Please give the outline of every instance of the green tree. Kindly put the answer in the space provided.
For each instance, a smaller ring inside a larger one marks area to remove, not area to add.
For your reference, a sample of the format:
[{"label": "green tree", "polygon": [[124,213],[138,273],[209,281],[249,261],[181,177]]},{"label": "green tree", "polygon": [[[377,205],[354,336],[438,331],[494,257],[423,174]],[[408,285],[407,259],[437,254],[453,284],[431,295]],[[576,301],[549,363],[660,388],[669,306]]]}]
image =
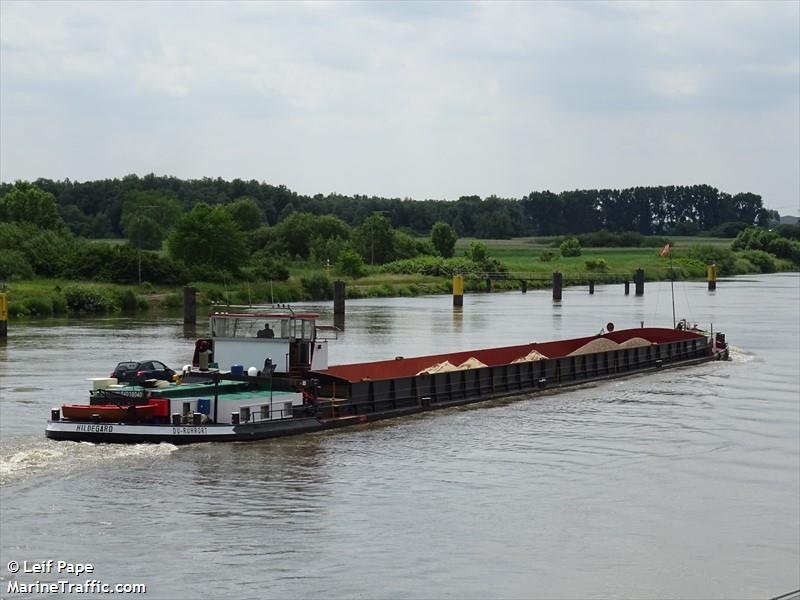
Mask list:
[{"label": "green tree", "polygon": [[456,241],[458,237],[454,229],[448,224],[442,221],[437,221],[433,226],[431,230],[431,241],[437,252],[444,258],[449,258],[453,256]]},{"label": "green tree", "polygon": [[64,222],[60,214],[53,194],[44,191],[29,182],[17,181],[8,192],[0,198],[0,221],[27,223],[46,229],[60,229],[64,227]]},{"label": "green tree", "polygon": [[178,220],[166,241],[170,256],[190,266],[231,270],[235,272],[247,257],[246,235],[240,230],[230,213],[222,206],[213,207],[201,202]]},{"label": "green tree", "polygon": [[156,250],[161,248],[162,243],[168,232],[181,214],[181,204],[174,196],[156,191],[133,191],[125,194],[125,198],[123,202],[121,220],[123,233],[133,246],[139,248]]},{"label": "green tree", "polygon": [[[350,232],[349,227],[342,221],[336,217],[329,215],[320,216],[301,212],[293,212],[276,226],[277,236],[285,246],[290,256],[297,256],[304,259],[309,258],[312,248],[319,250],[329,242],[337,239],[343,242],[349,238]],[[318,259],[335,259],[338,251],[331,256],[317,256]]]},{"label": "green tree", "polygon": [[[421,253],[420,250],[423,245],[419,243],[417,239],[410,235],[402,231],[394,231],[394,250],[392,260],[398,260],[410,258],[414,258]],[[428,240],[425,241],[430,245],[429,244]]]},{"label": "green tree", "polygon": [[288,280],[290,276],[288,269],[280,260],[264,252],[259,252],[251,257],[250,267],[250,271],[256,279],[284,281]]},{"label": "green tree", "polygon": [[368,217],[353,231],[352,242],[354,248],[370,264],[381,264],[394,260],[395,250],[395,233],[390,223],[383,214],[376,213]]},{"label": "green tree", "polygon": [[337,261],[336,269],[339,274],[356,278],[362,277],[367,273],[361,255],[349,248],[342,251],[339,255]]},{"label": "green tree", "polygon": [[260,227],[263,222],[263,215],[261,210],[254,200],[248,197],[242,197],[229,204],[225,205],[226,210],[230,213],[234,220],[242,231],[251,231]]}]

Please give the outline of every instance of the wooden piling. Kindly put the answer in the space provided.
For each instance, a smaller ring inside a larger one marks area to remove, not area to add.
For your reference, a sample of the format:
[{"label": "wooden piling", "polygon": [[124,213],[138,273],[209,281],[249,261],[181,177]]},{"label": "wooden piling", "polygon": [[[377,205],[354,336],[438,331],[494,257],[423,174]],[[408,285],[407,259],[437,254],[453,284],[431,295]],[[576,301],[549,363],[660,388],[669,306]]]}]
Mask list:
[{"label": "wooden piling", "polygon": [[491,293],[492,291],[492,282],[491,278],[487,277],[486,280],[486,291],[487,293]]},{"label": "wooden piling", "polygon": [[625,295],[629,295],[630,293],[630,281],[626,280],[624,283],[624,293]]},{"label": "wooden piling", "polygon": [[345,282],[338,280],[334,282],[334,315],[345,315]]},{"label": "wooden piling", "polygon": [[183,316],[185,324],[192,324],[196,323],[196,288],[189,286],[185,286],[183,289]]},{"label": "wooden piling", "polygon": [[563,278],[562,273],[558,272],[553,272],[553,284],[552,288],[553,300],[560,301],[562,298],[562,292]]},{"label": "wooden piling", "polygon": [[453,276],[452,288],[453,302],[453,307],[459,307],[463,306],[464,280],[463,276],[459,274]]},{"label": "wooden piling", "polygon": [[712,262],[708,265],[707,270],[707,276],[708,290],[712,291],[716,290],[716,279],[717,275],[716,268],[716,264]]},{"label": "wooden piling", "polygon": [[589,280],[589,294],[592,295],[594,294],[595,282],[594,280]]},{"label": "wooden piling", "polygon": [[521,287],[521,291],[524,295],[527,291],[527,280],[521,280],[520,283]]},{"label": "wooden piling", "polygon": [[634,279],[635,287],[635,296],[644,296],[644,281],[645,283],[644,274],[644,270],[640,268],[635,271]]}]

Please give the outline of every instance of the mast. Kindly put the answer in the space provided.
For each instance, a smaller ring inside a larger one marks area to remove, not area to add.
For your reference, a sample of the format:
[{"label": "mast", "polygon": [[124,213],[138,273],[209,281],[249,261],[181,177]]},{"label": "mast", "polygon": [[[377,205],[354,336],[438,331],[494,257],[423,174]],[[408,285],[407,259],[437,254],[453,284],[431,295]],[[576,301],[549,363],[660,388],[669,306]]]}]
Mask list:
[{"label": "mast", "polygon": [[669,268],[670,272],[671,293],[672,305],[673,327],[674,329],[677,325],[676,321],[675,310],[674,285],[674,270],[671,252],[672,246],[672,242],[669,240],[659,253],[659,256],[664,257],[669,256],[670,264]]},{"label": "mast", "polygon": [[669,253],[670,265],[670,272],[671,294],[672,306],[673,326],[673,330],[676,326],[675,302],[674,293],[674,272],[671,252]]}]

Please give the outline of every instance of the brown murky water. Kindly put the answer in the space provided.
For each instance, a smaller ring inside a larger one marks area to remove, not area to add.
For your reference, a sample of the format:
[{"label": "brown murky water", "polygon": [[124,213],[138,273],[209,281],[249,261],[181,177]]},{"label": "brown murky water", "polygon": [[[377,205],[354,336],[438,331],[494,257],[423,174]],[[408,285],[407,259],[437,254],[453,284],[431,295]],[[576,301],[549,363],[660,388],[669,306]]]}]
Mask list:
[{"label": "brown murky water", "polygon": [[[0,347],[0,595],[6,598],[8,581],[56,581],[57,575],[10,576],[7,561],[60,560],[95,563],[94,578],[109,583],[146,582],[149,598],[247,598],[350,597],[375,598],[771,597],[800,587],[800,328],[800,276],[784,274],[723,281],[714,295],[701,283],[676,285],[679,316],[724,330],[734,347],[732,360],[574,389],[552,395],[484,403],[345,430],[249,444],[102,446],[44,440],[43,430],[50,406],[86,398],[87,377],[106,375],[120,359],[157,358],[177,367],[188,361],[195,332],[185,332],[179,318],[118,318],[13,323],[7,344]],[[621,286],[599,287],[593,297],[583,289],[567,289],[562,303],[554,306],[548,291],[466,296],[464,312],[454,314],[449,297],[349,301],[346,331],[331,347],[331,361],[337,363],[590,335],[612,320],[619,327],[671,323],[668,285],[648,284],[645,297],[623,296]],[[330,306],[318,307],[330,321]]]}]

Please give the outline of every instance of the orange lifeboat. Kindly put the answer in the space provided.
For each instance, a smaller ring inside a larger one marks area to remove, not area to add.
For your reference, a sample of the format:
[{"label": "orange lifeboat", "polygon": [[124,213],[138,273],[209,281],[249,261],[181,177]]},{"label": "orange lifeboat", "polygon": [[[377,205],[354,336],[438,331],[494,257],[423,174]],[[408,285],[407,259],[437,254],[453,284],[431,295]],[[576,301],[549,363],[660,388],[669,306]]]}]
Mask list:
[{"label": "orange lifeboat", "polygon": [[158,404],[146,404],[142,405],[123,406],[113,405],[62,405],[61,411],[64,419],[86,421],[99,420],[105,422],[136,422],[150,419],[155,416],[159,406]]}]

